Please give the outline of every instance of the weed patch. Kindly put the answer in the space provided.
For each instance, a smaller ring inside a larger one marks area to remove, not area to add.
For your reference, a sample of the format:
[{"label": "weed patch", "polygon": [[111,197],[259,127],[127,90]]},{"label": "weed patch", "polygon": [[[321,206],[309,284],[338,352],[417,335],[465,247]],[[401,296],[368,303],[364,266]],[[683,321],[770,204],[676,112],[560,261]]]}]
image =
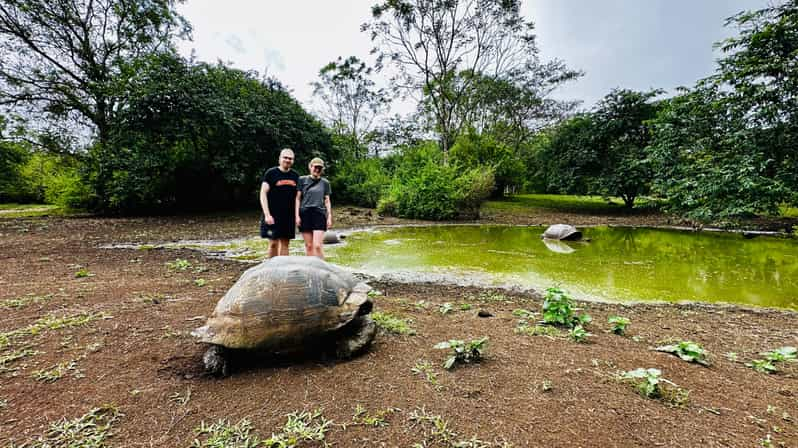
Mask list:
[{"label": "weed patch", "polygon": [[82,267],[77,271],[75,272],[74,277],[77,278],[84,278],[92,276],[94,276],[94,274],[90,272],[87,268],[83,267]]},{"label": "weed patch", "polygon": [[[423,432],[424,440],[411,446],[416,447],[424,447],[439,446],[449,448],[487,448],[495,445],[488,442],[477,439],[474,435],[471,439],[462,439],[460,435],[452,429],[450,423],[439,415],[432,414],[426,411],[424,407],[410,412],[409,419],[414,426],[420,426]],[[510,446],[505,444],[500,446]]]},{"label": "weed patch", "polygon": [[619,316],[609,316],[608,321],[612,326],[610,330],[613,333],[617,335],[624,335],[626,332],[626,330],[630,323],[630,320],[627,318]]},{"label": "weed patch", "polygon": [[214,448],[237,447],[253,447],[262,446],[263,443],[257,435],[251,434],[252,429],[251,424],[248,419],[243,419],[233,426],[227,420],[221,420],[215,423],[208,425],[202,422],[198,428],[195,428],[196,437],[190,448]]},{"label": "weed patch", "polygon": [[287,420],[280,433],[273,435],[262,443],[267,447],[274,448],[292,448],[305,441],[310,442],[324,442],[326,433],[333,421],[325,419],[322,415],[320,409],[312,412],[306,412],[292,413],[287,415]]},{"label": "weed patch", "polygon": [[33,295],[26,296],[3,300],[5,301],[0,302],[0,308],[11,309],[17,309],[25,307],[34,304],[43,303],[48,301],[53,297],[50,295],[39,296]]},{"label": "weed patch", "polygon": [[46,436],[40,437],[34,442],[24,444],[17,448],[53,448],[57,447],[72,448],[98,448],[105,447],[107,439],[111,436],[111,427],[122,415],[114,406],[106,406],[93,409],[85,415],[73,420],[64,419],[56,423],[51,424]]},{"label": "weed patch", "polygon": [[415,365],[410,371],[415,375],[423,376],[427,382],[429,382],[434,388],[439,389],[440,387],[438,380],[437,374],[434,370],[432,364],[428,361],[417,361]]},{"label": "weed patch", "polygon": [[370,315],[378,327],[387,332],[399,335],[413,335],[417,333],[410,325],[409,319],[397,317],[388,313],[374,312]]},{"label": "weed patch", "polygon": [[26,327],[20,328],[6,332],[0,333],[0,350],[7,348],[16,342],[24,339],[30,336],[35,336],[47,331],[82,326],[95,320],[108,318],[112,317],[101,313],[80,313],[72,316],[61,316],[49,315],[39,319],[32,324]]},{"label": "weed patch", "polygon": [[35,380],[47,383],[52,383],[62,378],[71,371],[77,377],[82,377],[81,373],[77,368],[77,360],[70,360],[72,361],[60,363],[48,369],[35,370],[30,376]]},{"label": "weed patch", "polygon": [[776,364],[786,362],[794,362],[798,356],[798,349],[795,347],[789,346],[785,346],[770,351],[761,353],[764,359],[756,359],[744,365],[751,368],[758,372],[771,374],[779,372]]},{"label": "weed patch", "polygon": [[393,408],[378,411],[373,414],[368,413],[367,409],[361,405],[357,404],[353,417],[354,424],[377,427],[389,426],[386,417],[397,411]]},{"label": "weed patch", "polygon": [[660,369],[651,368],[647,369],[639,368],[634,370],[621,373],[620,378],[624,381],[629,382],[641,396],[651,399],[659,399],[666,403],[676,407],[682,407],[687,405],[689,401],[689,391],[679,387],[674,383],[662,377]]},{"label": "weed patch", "polygon": [[709,362],[707,359],[707,351],[697,343],[689,341],[678,341],[678,343],[661,346],[655,348],[656,351],[664,352],[673,354],[686,361],[700,364],[705,366],[709,366]]},{"label": "weed patch", "polygon": [[442,342],[435,345],[434,348],[439,349],[450,349],[450,356],[444,361],[443,367],[446,369],[451,369],[457,364],[463,364],[474,363],[482,361],[486,348],[488,337],[481,337],[483,338],[472,340],[467,343],[461,340],[451,340]]},{"label": "weed patch", "polygon": [[593,334],[587,332],[581,325],[577,325],[569,331],[569,335],[573,341],[580,343],[587,342],[587,338]]},{"label": "weed patch", "polygon": [[168,269],[174,271],[185,271],[191,267],[191,265],[189,261],[185,259],[176,259],[173,261],[166,263]]}]

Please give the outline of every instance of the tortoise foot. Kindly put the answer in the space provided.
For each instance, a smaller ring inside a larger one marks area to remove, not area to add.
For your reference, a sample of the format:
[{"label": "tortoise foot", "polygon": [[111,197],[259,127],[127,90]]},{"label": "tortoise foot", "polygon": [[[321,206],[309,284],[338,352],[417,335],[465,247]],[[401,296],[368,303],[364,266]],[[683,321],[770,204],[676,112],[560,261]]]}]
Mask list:
[{"label": "tortoise foot", "polygon": [[365,315],[354,319],[341,330],[341,334],[336,343],[336,356],[343,359],[350,358],[367,348],[373,340],[377,331],[377,326],[369,315]]},{"label": "tortoise foot", "polygon": [[206,372],[212,375],[224,377],[229,376],[229,362],[227,350],[221,346],[213,345],[207,350],[203,356],[203,361]]}]

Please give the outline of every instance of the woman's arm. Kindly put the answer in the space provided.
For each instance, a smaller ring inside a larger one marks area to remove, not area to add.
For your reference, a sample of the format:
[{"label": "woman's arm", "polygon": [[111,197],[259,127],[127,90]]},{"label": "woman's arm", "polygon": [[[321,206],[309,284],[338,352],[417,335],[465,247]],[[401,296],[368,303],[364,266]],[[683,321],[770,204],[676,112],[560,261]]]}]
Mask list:
[{"label": "woman's arm", "polygon": [[300,213],[300,206],[302,193],[299,189],[296,194],[295,205],[295,222],[297,226],[300,226],[301,222]]},{"label": "woman's arm", "polygon": [[332,210],[331,206],[330,195],[325,195],[324,200],[325,206],[327,213],[327,227],[329,230],[332,226]]}]

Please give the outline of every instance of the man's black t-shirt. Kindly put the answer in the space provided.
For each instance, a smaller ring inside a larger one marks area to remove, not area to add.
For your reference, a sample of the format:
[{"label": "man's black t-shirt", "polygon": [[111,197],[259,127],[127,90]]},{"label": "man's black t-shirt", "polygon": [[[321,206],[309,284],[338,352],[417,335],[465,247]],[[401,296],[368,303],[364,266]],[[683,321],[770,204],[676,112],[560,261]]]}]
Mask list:
[{"label": "man's black t-shirt", "polygon": [[295,201],[299,176],[293,169],[286,172],[281,171],[278,167],[272,167],[265,172],[261,182],[269,184],[269,189],[267,196],[270,214],[275,218],[276,223],[284,219],[290,219],[293,223],[295,214]]}]

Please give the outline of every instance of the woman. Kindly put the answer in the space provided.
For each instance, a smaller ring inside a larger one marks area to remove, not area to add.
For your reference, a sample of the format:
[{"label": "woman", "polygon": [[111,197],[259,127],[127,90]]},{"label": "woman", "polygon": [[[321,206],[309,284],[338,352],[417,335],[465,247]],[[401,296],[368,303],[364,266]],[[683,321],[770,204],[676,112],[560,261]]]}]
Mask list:
[{"label": "woman", "polygon": [[325,231],[332,227],[332,213],[330,199],[331,189],[329,181],[321,177],[324,166],[323,160],[319,158],[313,158],[309,164],[310,175],[300,177],[296,199],[296,222],[305,242],[306,255],[319,257],[324,260],[323,247],[323,239]]}]

